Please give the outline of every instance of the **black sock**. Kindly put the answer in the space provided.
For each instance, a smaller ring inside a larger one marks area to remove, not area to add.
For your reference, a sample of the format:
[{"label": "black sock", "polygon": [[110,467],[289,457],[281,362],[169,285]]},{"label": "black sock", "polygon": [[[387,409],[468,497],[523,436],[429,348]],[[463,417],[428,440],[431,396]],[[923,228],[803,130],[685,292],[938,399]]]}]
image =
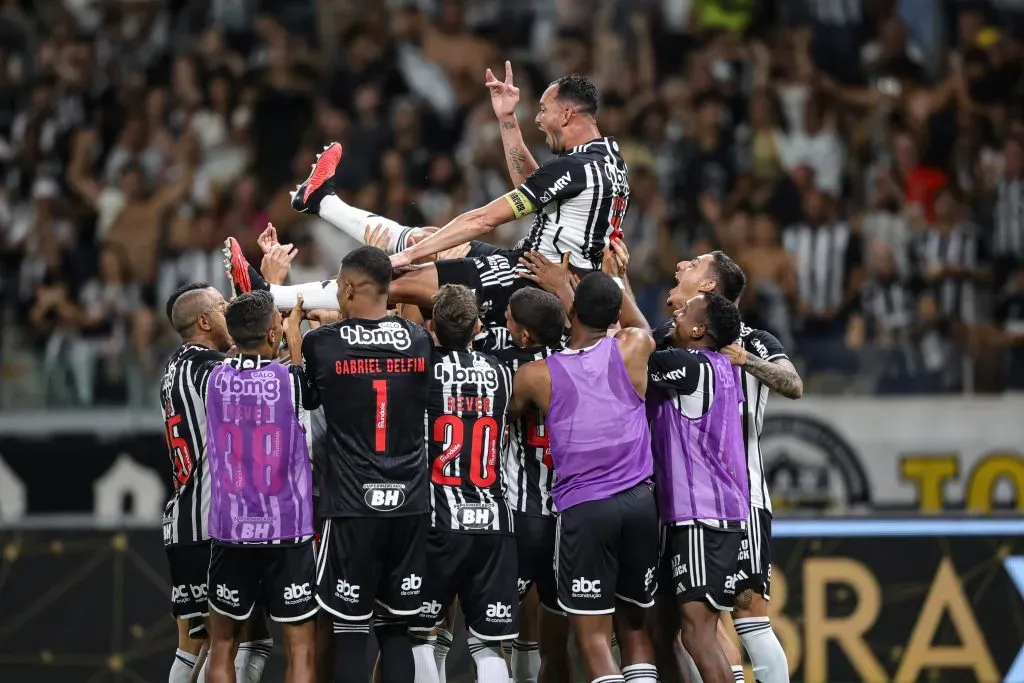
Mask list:
[{"label": "black sock", "polygon": [[374,621],[374,631],[379,645],[381,656],[381,683],[408,683],[415,678],[415,666],[411,644],[408,634],[408,625],[404,618],[384,617],[377,617]]},{"label": "black sock", "polygon": [[335,621],[333,625],[333,679],[334,683],[367,683],[371,673],[368,663],[367,652],[369,632],[369,622],[349,622]]}]

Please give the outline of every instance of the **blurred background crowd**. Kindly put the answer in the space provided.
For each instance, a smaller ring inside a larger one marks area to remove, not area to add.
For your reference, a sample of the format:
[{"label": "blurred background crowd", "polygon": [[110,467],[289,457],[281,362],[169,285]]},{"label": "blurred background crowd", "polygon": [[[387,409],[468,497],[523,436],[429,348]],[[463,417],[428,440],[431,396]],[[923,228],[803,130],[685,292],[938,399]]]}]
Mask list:
[{"label": "blurred background crowd", "polygon": [[[593,76],[601,95],[599,126],[618,139],[630,169],[632,200],[623,227],[632,254],[631,279],[648,318],[660,319],[675,262],[721,247],[743,265],[751,282],[742,306],[747,323],[774,331],[796,358],[811,391],[834,393],[994,392],[1024,389],[1024,0],[378,0],[2,0],[0,7],[0,408],[154,403],[153,381],[175,340],[161,308],[169,292],[186,281],[207,280],[225,288],[219,245],[230,234],[252,249],[268,219],[301,251],[291,276],[297,282],[331,277],[353,242],[325,222],[291,212],[288,198],[322,144],[335,139],[346,145],[337,185],[348,202],[410,225],[439,225],[510,190],[497,126],[483,85],[485,69],[511,59],[521,94],[519,121],[538,161],[551,157],[532,123],[538,97],[550,80],[573,71]],[[513,244],[524,225],[497,230],[492,240]]]}]

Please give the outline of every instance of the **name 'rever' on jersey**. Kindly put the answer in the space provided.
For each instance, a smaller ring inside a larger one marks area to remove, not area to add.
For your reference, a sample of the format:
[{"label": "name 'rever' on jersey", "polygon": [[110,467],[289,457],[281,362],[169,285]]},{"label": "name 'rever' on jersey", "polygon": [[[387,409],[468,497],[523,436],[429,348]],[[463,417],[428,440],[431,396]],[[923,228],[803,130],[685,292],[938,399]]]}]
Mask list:
[{"label": "name 'rever' on jersey", "polygon": [[160,400],[171,467],[174,491],[165,508],[163,519],[163,539],[165,545],[183,545],[209,541],[208,523],[211,489],[205,461],[206,447],[206,415],[204,389],[210,373],[214,367],[225,359],[225,355],[202,345],[184,344],[170,357],[165,366],[160,391]]},{"label": "name 'rever' on jersey", "polygon": [[572,149],[541,166],[507,197],[517,218],[535,211],[535,220],[528,234],[516,247],[520,249],[540,251],[546,258],[558,262],[564,253],[569,252],[572,266],[588,270],[600,268],[603,248],[607,246],[612,233],[619,228],[628,207],[629,193],[628,170],[620,152],[618,143],[613,138],[606,137],[596,139]]},{"label": "name 'rever' on jersey", "polygon": [[431,523],[434,528],[467,532],[513,532],[513,526],[509,506],[506,500],[502,457],[508,404],[511,396],[512,372],[495,358],[470,350],[446,351],[436,349],[432,365],[426,426],[428,436],[432,492],[431,501]]},{"label": "name 'rever' on jersey", "polygon": [[422,514],[428,510],[428,478],[423,425],[427,399],[427,385],[433,348],[428,333],[421,327],[395,316],[380,320],[350,319],[315,329],[304,336],[302,348],[307,379],[322,404],[326,426],[325,440],[326,456],[321,464],[318,503],[320,517],[338,517]]},{"label": "name 'rever' on jersey", "polygon": [[[506,485],[506,499],[515,512],[535,516],[554,516],[556,511],[551,493],[555,475],[550,453],[550,440],[545,427],[543,414],[534,406],[521,415],[509,419],[509,437],[506,442],[504,462],[504,473]],[[510,334],[506,328],[492,328],[475,340],[474,345],[477,350],[494,356],[514,374],[522,365],[537,360],[542,360],[561,350],[561,346],[553,348],[543,347],[522,348],[512,343]]]}]

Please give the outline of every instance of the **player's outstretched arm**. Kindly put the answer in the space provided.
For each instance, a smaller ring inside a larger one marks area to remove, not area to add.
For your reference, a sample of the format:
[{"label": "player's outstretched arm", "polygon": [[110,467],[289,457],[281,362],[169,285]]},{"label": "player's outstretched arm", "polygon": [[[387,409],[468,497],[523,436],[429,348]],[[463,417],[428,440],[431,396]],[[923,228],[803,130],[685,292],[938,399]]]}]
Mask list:
[{"label": "player's outstretched arm", "polygon": [[300,293],[297,298],[296,304],[284,321],[284,335],[288,349],[290,362],[294,365],[298,366],[302,364],[302,342],[301,323],[303,319],[303,299]]},{"label": "player's outstretched arm", "polygon": [[513,186],[518,187],[530,175],[537,170],[538,165],[524,142],[515,112],[519,99],[519,89],[514,86],[511,62],[505,61],[505,81],[499,81],[490,69],[486,70],[485,85],[490,91],[492,106],[500,125],[501,137],[508,169]]},{"label": "player's outstretched arm", "polygon": [[431,236],[409,248],[390,257],[394,268],[403,268],[425,258],[475,239],[491,231],[496,227],[531,213],[535,210],[532,204],[525,200],[523,194],[517,190],[506,194],[483,207],[466,212],[458,216]]},{"label": "player's outstretched arm", "polygon": [[[772,391],[780,395],[793,400],[801,398],[803,391],[803,381],[792,362],[785,356],[768,360],[750,352],[741,345],[732,344],[722,349],[722,353],[728,356],[733,365],[738,366],[763,382]],[[781,344],[776,340],[776,344],[781,348]]]},{"label": "player's outstretched arm", "polygon": [[649,323],[638,307],[628,279],[629,252],[623,240],[613,238],[609,246],[603,249],[602,271],[615,279],[623,289],[623,299],[619,322],[622,328],[638,328],[649,334],[651,330]]}]

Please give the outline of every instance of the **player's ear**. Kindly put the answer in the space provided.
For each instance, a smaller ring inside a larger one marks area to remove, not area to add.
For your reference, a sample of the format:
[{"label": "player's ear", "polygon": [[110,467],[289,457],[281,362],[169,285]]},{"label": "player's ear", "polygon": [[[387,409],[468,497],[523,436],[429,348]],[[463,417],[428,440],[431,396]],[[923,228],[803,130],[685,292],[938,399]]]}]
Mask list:
[{"label": "player's ear", "polygon": [[703,337],[706,332],[706,325],[702,324],[694,325],[690,331],[690,336],[694,339],[699,339]]},{"label": "player's ear", "polygon": [[197,327],[204,331],[209,331],[212,327],[206,314],[200,314],[197,319]]},{"label": "player's ear", "polygon": [[717,286],[717,282],[711,279],[707,279],[702,281],[698,286],[698,291],[703,292],[713,292]]},{"label": "player's ear", "polygon": [[474,338],[482,332],[483,326],[481,320],[477,318],[474,325],[473,334]]}]

